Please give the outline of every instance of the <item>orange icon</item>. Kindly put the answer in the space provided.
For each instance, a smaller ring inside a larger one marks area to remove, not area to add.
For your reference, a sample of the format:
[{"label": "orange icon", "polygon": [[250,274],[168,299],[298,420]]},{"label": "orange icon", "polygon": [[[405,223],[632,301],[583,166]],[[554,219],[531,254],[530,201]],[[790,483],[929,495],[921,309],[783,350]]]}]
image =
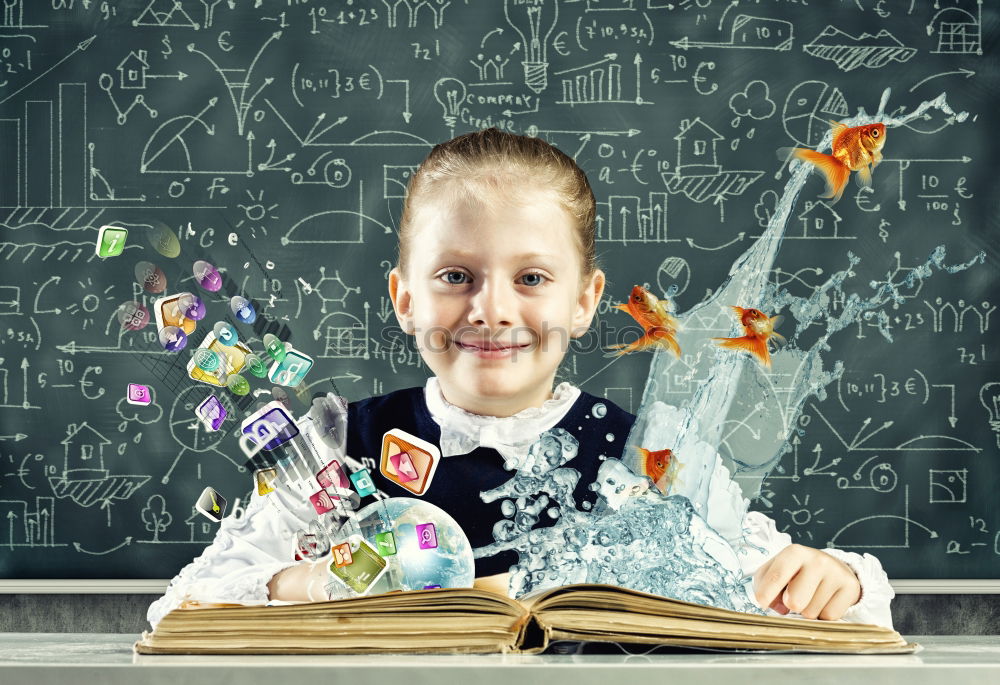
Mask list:
[{"label": "orange icon", "polygon": [[429,487],[440,458],[440,451],[435,445],[399,429],[390,429],[383,436],[380,470],[384,476],[415,495],[423,495]]}]

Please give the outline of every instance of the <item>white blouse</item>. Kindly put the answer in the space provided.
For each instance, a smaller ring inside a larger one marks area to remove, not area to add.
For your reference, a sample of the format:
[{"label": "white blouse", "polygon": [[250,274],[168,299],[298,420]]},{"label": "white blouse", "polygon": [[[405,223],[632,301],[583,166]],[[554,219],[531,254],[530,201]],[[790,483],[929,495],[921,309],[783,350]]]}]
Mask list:
[{"label": "white blouse", "polygon": [[[153,628],[168,613],[187,599],[239,602],[268,600],[268,582],[277,572],[301,562],[294,561],[295,531],[306,529],[315,516],[310,504],[289,489],[279,488],[264,497],[253,491],[244,511],[223,518],[213,542],[171,580],[164,595],[149,606],[146,617]],[[555,426],[566,414],[579,396],[580,390],[568,382],[561,383],[541,407],[532,407],[509,417],[494,417],[472,414],[444,400],[436,377],[430,377],[423,390],[431,417],[441,426],[441,450],[444,457],[465,454],[480,445],[493,448],[509,459],[537,438],[538,434]],[[847,564],[859,578],[862,592],[860,601],[848,609],[842,620],[893,627],[889,605],[894,593],[878,559],[870,554],[860,554],[834,549],[822,550]],[[737,546],[736,553],[745,574],[753,572],[792,542],[788,534],[777,531],[774,521],[762,513],[750,511],[745,516],[743,544]],[[768,608],[768,615],[780,615]],[[524,435],[532,436],[526,444]]]}]

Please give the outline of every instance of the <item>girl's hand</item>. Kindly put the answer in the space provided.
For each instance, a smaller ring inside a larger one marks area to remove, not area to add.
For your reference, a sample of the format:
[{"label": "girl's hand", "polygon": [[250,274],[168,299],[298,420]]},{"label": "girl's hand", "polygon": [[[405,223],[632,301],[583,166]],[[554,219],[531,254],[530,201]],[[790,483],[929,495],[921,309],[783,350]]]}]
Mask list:
[{"label": "girl's hand", "polygon": [[792,543],[759,568],[754,574],[755,595],[759,606],[772,608],[782,614],[796,612],[804,617],[834,620],[841,618],[848,609],[859,601],[861,594],[861,585],[856,575],[846,564],[820,550]]}]

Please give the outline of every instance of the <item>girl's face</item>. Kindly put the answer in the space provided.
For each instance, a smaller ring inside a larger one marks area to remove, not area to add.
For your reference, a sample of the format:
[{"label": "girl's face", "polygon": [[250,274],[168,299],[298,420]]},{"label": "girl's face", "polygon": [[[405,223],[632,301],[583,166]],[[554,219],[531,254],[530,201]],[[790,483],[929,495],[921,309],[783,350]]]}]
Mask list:
[{"label": "girl's face", "polygon": [[598,269],[585,284],[581,279],[581,259],[571,219],[550,194],[529,190],[522,193],[519,204],[495,203],[481,209],[461,201],[451,203],[435,200],[424,203],[415,216],[406,281],[395,268],[389,274],[389,289],[398,321],[405,332],[414,335],[423,360],[437,376],[446,400],[473,413],[506,417],[528,407],[539,406],[551,396],[555,373],[572,339],[587,332],[604,288],[604,273]]}]

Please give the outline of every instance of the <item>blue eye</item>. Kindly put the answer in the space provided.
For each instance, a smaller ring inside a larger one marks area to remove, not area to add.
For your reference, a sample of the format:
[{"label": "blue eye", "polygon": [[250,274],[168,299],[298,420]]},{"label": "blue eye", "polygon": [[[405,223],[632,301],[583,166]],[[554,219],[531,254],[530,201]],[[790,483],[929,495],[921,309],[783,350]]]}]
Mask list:
[{"label": "blue eye", "polygon": [[464,281],[459,281],[451,280],[449,276],[456,275],[461,277],[465,277],[465,273],[458,271],[450,271],[443,274],[446,278],[449,284],[456,285],[464,283]]},{"label": "blue eye", "polygon": [[[530,278],[545,279],[544,275],[537,273],[530,273],[525,275],[522,277],[526,279]],[[541,280],[534,282],[530,283],[526,282],[525,284],[528,285],[537,286],[542,284]]]}]

